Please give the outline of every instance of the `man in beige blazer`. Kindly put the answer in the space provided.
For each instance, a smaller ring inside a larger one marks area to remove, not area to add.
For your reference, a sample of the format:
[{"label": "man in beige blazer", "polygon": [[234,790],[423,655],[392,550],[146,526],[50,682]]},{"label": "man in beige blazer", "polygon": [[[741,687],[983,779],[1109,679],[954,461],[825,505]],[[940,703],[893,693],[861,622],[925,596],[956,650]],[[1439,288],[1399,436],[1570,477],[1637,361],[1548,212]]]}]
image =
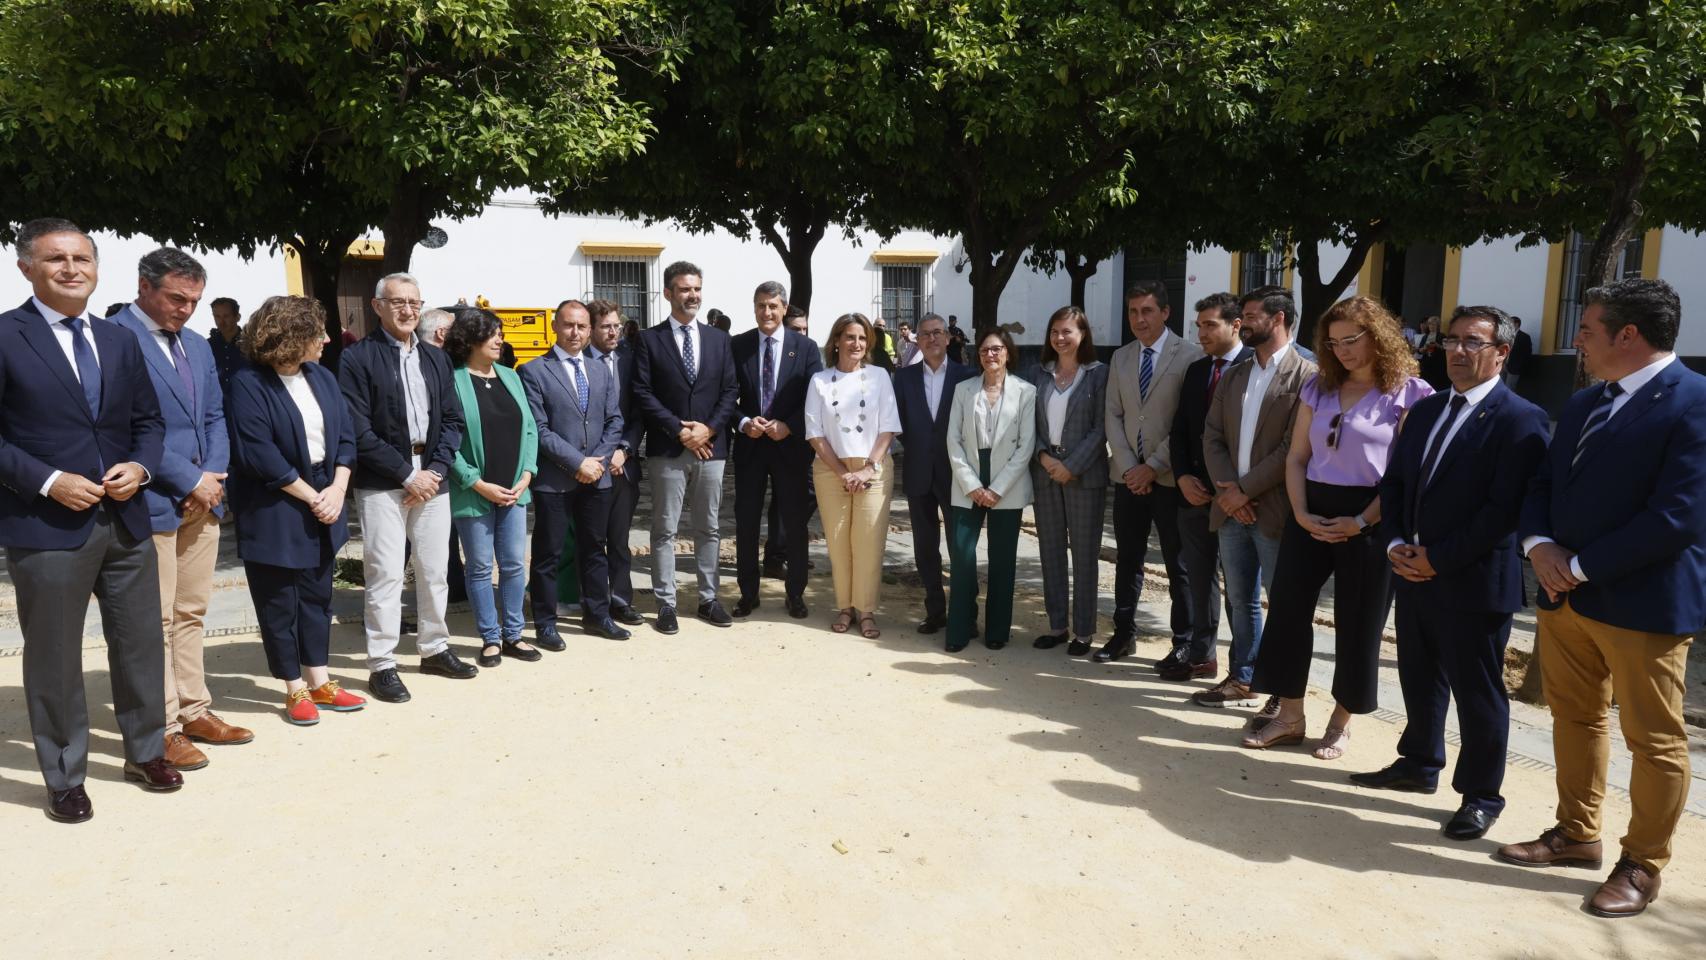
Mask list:
[{"label": "man in beige blazer", "polygon": [[1180,498],[1171,469],[1169,439],[1186,367],[1204,354],[1198,346],[1166,329],[1170,311],[1165,285],[1155,282],[1137,284],[1126,291],[1126,316],[1135,340],[1114,353],[1106,395],[1106,427],[1115,491],[1113,508],[1117,550],[1114,629],[1109,641],[1092,656],[1096,662],[1112,662],[1135,652],[1135,616],[1151,527],[1157,530],[1168,575],[1171,611],[1172,650],[1155,667],[1184,660],[1194,629],[1211,629],[1192,622],[1189,575],[1181,561],[1181,543],[1177,520]]},{"label": "man in beige blazer", "polygon": [[1204,426],[1203,455],[1216,495],[1210,514],[1210,527],[1217,532],[1232,637],[1227,678],[1192,697],[1201,706],[1254,706],[1256,698],[1249,688],[1262,629],[1261,593],[1271,585],[1282,532],[1291,513],[1285,487],[1285,463],[1301,388],[1316,372],[1316,364],[1291,341],[1296,307],[1288,290],[1270,287],[1252,291],[1241,298],[1242,326],[1240,336],[1255,358],[1232,369],[1213,397]]}]

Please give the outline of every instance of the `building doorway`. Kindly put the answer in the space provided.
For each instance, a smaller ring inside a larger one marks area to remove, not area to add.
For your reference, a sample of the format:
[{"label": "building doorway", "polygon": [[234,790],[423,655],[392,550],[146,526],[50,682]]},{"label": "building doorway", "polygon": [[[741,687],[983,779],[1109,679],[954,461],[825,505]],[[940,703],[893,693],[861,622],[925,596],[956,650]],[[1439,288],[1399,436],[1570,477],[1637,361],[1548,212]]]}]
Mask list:
[{"label": "building doorway", "polygon": [[1445,266],[1445,246],[1419,244],[1401,248],[1388,248],[1384,254],[1379,276],[1380,287],[1376,297],[1400,318],[1406,329],[1417,329],[1423,320],[1439,314],[1444,292]]}]

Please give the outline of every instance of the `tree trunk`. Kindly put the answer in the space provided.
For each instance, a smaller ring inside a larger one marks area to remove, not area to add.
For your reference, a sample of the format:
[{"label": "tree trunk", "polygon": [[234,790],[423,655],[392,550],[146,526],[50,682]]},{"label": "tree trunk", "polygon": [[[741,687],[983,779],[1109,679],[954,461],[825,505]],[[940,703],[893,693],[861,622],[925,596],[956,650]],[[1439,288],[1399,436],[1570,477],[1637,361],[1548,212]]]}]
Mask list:
[{"label": "tree trunk", "polygon": [[1342,295],[1362,268],[1372,247],[1385,233],[1384,221],[1376,221],[1360,231],[1348,250],[1345,262],[1331,278],[1323,280],[1320,274],[1320,241],[1313,237],[1303,236],[1296,241],[1296,273],[1301,286],[1298,307],[1299,318],[1294,318],[1293,329],[1294,339],[1306,345],[1312,342],[1318,320]]},{"label": "tree trunk", "polygon": [[779,226],[776,220],[755,217],[754,222],[764,239],[779,255],[789,275],[789,304],[809,312],[813,296],[812,258],[827,230],[828,220],[808,205],[800,208],[791,208],[783,226]]},{"label": "tree trunk", "polygon": [[326,329],[329,340],[322,355],[321,364],[335,372],[341,352],[343,327],[338,301],[339,275],[346,251],[359,238],[360,230],[352,230],[334,237],[292,238],[285,243],[297,253],[301,262],[306,294],[320,303],[326,315]]},{"label": "tree trunk", "polygon": [[1073,251],[1066,251],[1063,255],[1065,269],[1071,280],[1070,303],[1084,310],[1087,282],[1099,269],[1099,261]]},{"label": "tree trunk", "polygon": [[1000,326],[999,305],[1001,296],[1020,259],[1005,252],[991,251],[968,236],[965,241],[965,249],[970,265],[972,296],[972,337],[981,336],[981,332]]},{"label": "tree trunk", "polygon": [[381,225],[385,243],[382,262],[385,274],[408,272],[413,250],[430,228],[430,218],[435,206],[426,188],[414,177],[406,177],[394,187],[386,213]]}]

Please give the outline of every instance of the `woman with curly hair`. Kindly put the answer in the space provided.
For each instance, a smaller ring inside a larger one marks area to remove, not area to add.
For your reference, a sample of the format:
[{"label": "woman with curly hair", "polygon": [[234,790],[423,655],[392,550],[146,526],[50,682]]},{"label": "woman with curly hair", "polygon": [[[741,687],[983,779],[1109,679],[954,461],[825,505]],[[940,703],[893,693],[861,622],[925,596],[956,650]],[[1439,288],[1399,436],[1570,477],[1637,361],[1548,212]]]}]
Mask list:
[{"label": "woman with curly hair", "polygon": [[1388,461],[1389,452],[1409,409],[1433,390],[1417,376],[1417,365],[1395,317],[1378,301],[1358,296],[1336,303],[1317,324],[1315,345],[1320,372],[1303,386],[1286,463],[1286,487],[1293,513],[1283,533],[1270,598],[1270,609],[1254,669],[1252,689],[1278,697],[1254,719],[1242,746],[1259,749],[1305,740],[1304,698],[1312,659],[1313,619],[1318,597],[1329,576],[1334,577],[1335,648],[1334,711],[1313,755],[1320,760],[1339,759],[1347,748],[1350,717],[1376,709],[1380,640],[1390,604],[1390,566],[1374,529],[1381,515],[1377,488]]}]

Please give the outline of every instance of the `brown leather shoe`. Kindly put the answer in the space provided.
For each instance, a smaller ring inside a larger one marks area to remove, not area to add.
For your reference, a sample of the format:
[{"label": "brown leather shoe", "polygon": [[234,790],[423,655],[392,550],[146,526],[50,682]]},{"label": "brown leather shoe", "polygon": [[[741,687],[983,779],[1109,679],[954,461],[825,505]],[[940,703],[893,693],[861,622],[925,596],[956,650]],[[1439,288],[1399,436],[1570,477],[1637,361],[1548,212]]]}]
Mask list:
[{"label": "brown leather shoe", "polygon": [[202,769],[210,762],[206,755],[190,742],[182,732],[166,736],[164,758],[174,769],[181,771]]},{"label": "brown leather shoe", "polygon": [[209,710],[202,716],[183,725],[183,734],[192,740],[218,745],[235,745],[248,743],[253,740],[253,731],[230,724]]},{"label": "brown leather shoe", "polygon": [[1588,902],[1587,909],[1593,915],[1606,918],[1618,918],[1634,916],[1643,912],[1649,904],[1656,901],[1660,887],[1660,876],[1628,857],[1623,857],[1618,862],[1610,875]]},{"label": "brown leather shoe", "polygon": [[158,792],[175,791],[183,786],[183,777],[163,757],[143,763],[126,761],[123,768],[124,780],[138,782],[147,790]]},{"label": "brown leather shoe", "polygon": [[1584,842],[1573,840],[1564,835],[1557,826],[1546,830],[1534,841],[1504,845],[1494,853],[1498,859],[1511,864],[1530,867],[1573,865],[1596,868],[1602,864],[1602,843],[1598,840]]}]

